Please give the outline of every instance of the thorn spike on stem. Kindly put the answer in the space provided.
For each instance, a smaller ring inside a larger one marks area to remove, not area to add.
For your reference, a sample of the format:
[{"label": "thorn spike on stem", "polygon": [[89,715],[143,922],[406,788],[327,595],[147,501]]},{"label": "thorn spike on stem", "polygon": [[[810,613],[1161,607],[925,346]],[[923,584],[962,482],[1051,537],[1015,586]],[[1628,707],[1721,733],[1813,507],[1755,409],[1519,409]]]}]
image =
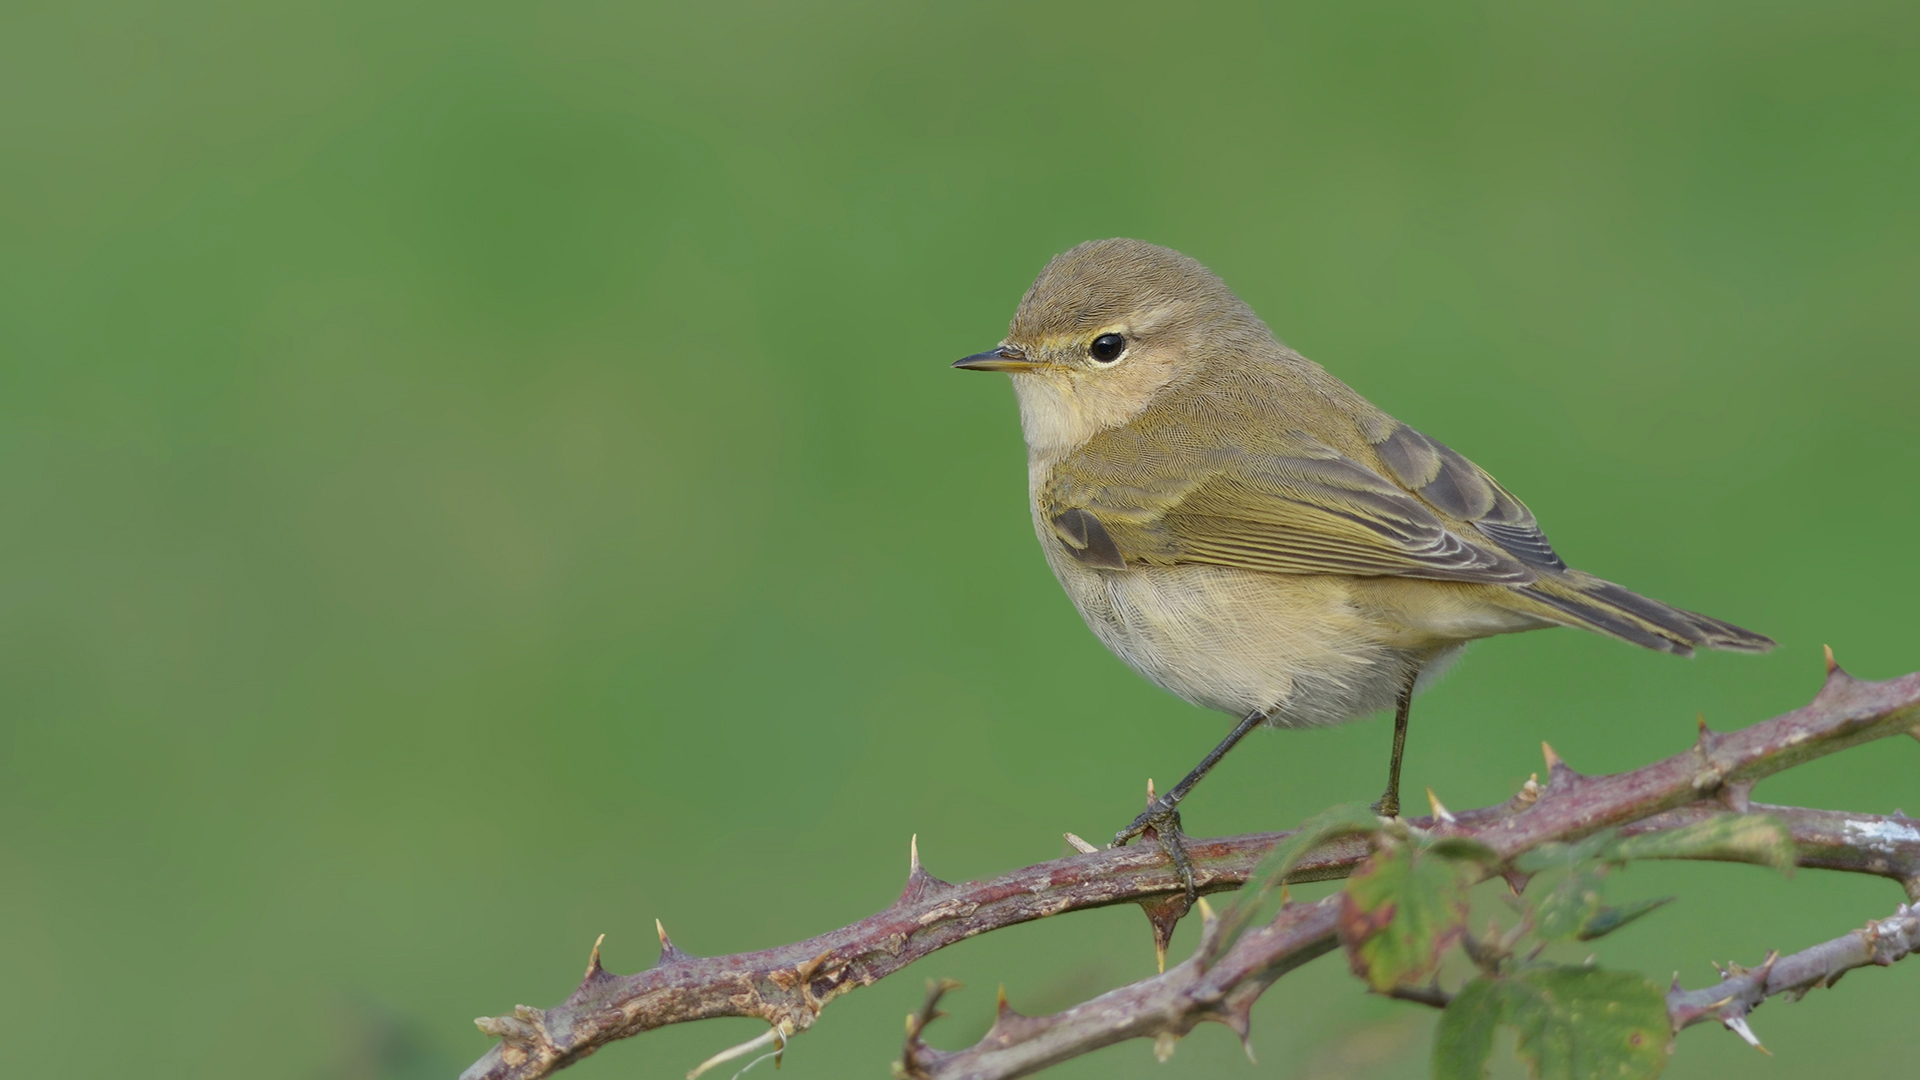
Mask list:
[{"label": "thorn spike on stem", "polygon": [[1166,951],[1180,919],[1188,913],[1189,907],[1184,893],[1139,902],[1148,919],[1152,933],[1158,970],[1164,972]]},{"label": "thorn spike on stem", "polygon": [[1148,805],[1152,804],[1156,798],[1156,793],[1153,779],[1149,777],[1146,782],[1147,800]]},{"label": "thorn spike on stem", "polygon": [[591,950],[589,961],[582,981],[591,980],[594,975],[603,970],[600,959],[600,949],[606,936],[603,932],[597,938]]},{"label": "thorn spike on stem", "polygon": [[1203,925],[1211,922],[1217,917],[1212,907],[1204,896],[1197,899],[1197,908],[1202,919]]},{"label": "thorn spike on stem", "polygon": [[1565,764],[1549,743],[1543,741],[1541,745],[1544,759],[1550,774],[1556,767],[1561,767]]},{"label": "thorn spike on stem", "polygon": [[925,868],[920,859],[917,844],[917,834],[913,834],[910,839],[910,863],[909,876],[897,903],[915,903],[925,898],[932,892],[951,887],[948,883],[932,876]]},{"label": "thorn spike on stem", "polygon": [[1067,832],[1063,834],[1068,844],[1081,854],[1093,854],[1099,851],[1097,847],[1071,832]]},{"label": "thorn spike on stem", "polygon": [[1239,1039],[1250,1063],[1258,1064],[1250,1043],[1250,1022],[1251,1000],[1235,1004],[1229,1004],[1222,1010],[1221,1019]]},{"label": "thorn spike on stem", "polygon": [[1179,1035],[1169,1031],[1164,1031],[1155,1037],[1154,1051],[1157,1061],[1164,1064],[1171,1059],[1180,1037]]},{"label": "thorn spike on stem", "polygon": [[1823,644],[1823,649],[1826,671],[1829,676],[1840,670],[1832,649],[1830,645]]},{"label": "thorn spike on stem", "polygon": [[665,930],[662,921],[656,918],[656,928],[661,946],[661,957],[655,967],[665,966],[669,964],[694,958],[679,948],[673,943]]},{"label": "thorn spike on stem", "polygon": [[1768,1056],[1772,1056],[1752,1031],[1747,1022],[1744,1014],[1736,1014],[1722,1020],[1725,1027],[1733,1031],[1751,1046]]},{"label": "thorn spike on stem", "polygon": [[1437,821],[1447,824],[1457,824],[1457,819],[1438,799],[1432,788],[1428,787],[1426,791],[1430,806]]}]

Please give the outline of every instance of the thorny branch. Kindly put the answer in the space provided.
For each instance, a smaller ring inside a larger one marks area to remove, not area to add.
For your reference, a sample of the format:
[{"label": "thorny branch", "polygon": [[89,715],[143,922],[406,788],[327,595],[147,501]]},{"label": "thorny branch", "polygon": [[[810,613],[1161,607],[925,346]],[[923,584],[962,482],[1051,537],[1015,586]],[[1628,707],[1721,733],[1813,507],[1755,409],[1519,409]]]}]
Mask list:
[{"label": "thorny branch", "polygon": [[1782,958],[1771,952],[1758,968],[1747,969],[1733,963],[1720,970],[1726,976],[1720,984],[1693,991],[1683,991],[1677,977],[1667,997],[1668,1014],[1675,1030],[1715,1018],[1758,1049],[1762,1046],[1745,1021],[1746,1015],[1768,997],[1785,993],[1797,999],[1813,988],[1830,987],[1847,971],[1868,965],[1887,966],[1920,950],[1920,905],[1902,904],[1890,918],[1869,922],[1864,928]]},{"label": "thorny branch", "polygon": [[[931,876],[912,852],[907,886],[894,904],[859,922],[791,945],[722,957],[695,958],[676,948],[661,930],[662,958],[654,968],[620,977],[600,967],[597,946],[581,984],[564,1003],[547,1010],[518,1005],[512,1015],[477,1019],[480,1029],[503,1040],[463,1074],[463,1080],[526,1080],[547,1075],[615,1040],[674,1023],[720,1016],[759,1016],[785,1039],[809,1027],[832,998],[878,980],[945,946],[987,931],[1072,910],[1136,901],[1146,906],[1161,944],[1183,911],[1182,887],[1159,849],[1140,846],[1070,856],[978,882],[950,885]],[[1920,739],[1920,673],[1878,684],[1855,680],[1830,662],[1827,684],[1808,706],[1741,731],[1715,734],[1702,725],[1693,748],[1631,772],[1593,778],[1575,773],[1548,750],[1549,782],[1529,784],[1504,805],[1446,815],[1453,820],[1411,819],[1413,826],[1474,838],[1509,856],[1546,841],[1574,839],[1611,826],[1632,833],[1672,828],[1711,816],[1763,809],[1788,825],[1799,845],[1799,865],[1874,874],[1899,880],[1920,901],[1920,823],[1911,819],[1751,805],[1747,796],[1758,779],[1820,756],[1906,730]],[[902,1070],[909,1075],[941,1078],[1019,1076],[1125,1038],[1154,1036],[1163,1050],[1201,1021],[1224,1021],[1244,1037],[1250,1005],[1276,978],[1335,946],[1333,906],[1327,902],[1287,906],[1272,923],[1249,932],[1204,972],[1192,961],[1048,1018],[1027,1018],[1006,1010],[982,1043],[958,1053],[935,1051],[911,1037]],[[1202,894],[1235,888],[1285,832],[1189,842],[1196,881]],[[1311,851],[1288,878],[1296,882],[1344,877],[1367,853],[1365,842],[1353,837]],[[1795,986],[1767,981],[1753,1001]]]}]

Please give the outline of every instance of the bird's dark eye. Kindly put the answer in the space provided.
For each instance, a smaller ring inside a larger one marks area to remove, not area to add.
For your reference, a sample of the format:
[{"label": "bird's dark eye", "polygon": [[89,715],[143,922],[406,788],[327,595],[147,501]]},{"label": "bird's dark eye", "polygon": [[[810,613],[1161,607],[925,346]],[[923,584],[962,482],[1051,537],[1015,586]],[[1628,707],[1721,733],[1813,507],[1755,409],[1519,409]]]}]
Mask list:
[{"label": "bird's dark eye", "polygon": [[1126,346],[1126,339],[1119,333],[1107,333],[1095,338],[1089,348],[1089,354],[1092,359],[1101,363],[1112,363],[1118,360]]}]

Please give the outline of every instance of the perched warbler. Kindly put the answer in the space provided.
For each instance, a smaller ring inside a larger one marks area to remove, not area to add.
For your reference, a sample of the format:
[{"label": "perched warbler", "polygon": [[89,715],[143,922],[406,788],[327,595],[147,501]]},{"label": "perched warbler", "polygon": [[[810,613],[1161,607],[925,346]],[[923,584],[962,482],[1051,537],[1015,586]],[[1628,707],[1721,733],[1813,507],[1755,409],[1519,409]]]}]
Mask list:
[{"label": "perched warbler", "polygon": [[1200,263],[1175,251],[1126,238],[1087,242],[1052,259],[1025,295],[1000,346],[952,366],[1010,374],[1026,439],[1032,518],[1046,561],[1102,644],[1147,678],[1185,700],[1244,718],[1193,771],[1114,837],[1118,846],[1152,827],[1193,894],[1175,807],[1216,762],[1257,724],[1291,727],[1336,723],[1394,706],[1396,721],[1388,784],[1376,811],[1397,815],[1400,766],[1412,696],[1476,638],[1559,625],[1590,629],[1653,649],[1689,656],[1695,647],[1763,652],[1771,640],[1720,620],[1678,609],[1564,565],[1522,502],[1464,456],[1388,416],[1333,376],[1281,343],[1251,309]]}]

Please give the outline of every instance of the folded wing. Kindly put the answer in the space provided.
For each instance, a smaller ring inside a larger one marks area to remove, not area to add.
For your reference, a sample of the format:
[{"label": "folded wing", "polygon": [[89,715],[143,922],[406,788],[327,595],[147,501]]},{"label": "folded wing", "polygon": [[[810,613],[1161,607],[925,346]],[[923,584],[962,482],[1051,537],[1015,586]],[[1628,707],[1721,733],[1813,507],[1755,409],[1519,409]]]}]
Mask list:
[{"label": "folded wing", "polygon": [[[1561,566],[1523,506],[1463,458],[1416,435],[1392,446],[1417,484],[1399,482],[1303,433],[1270,436],[1259,449],[1237,447],[1182,453],[1178,445],[1154,445],[1151,432],[1124,428],[1108,433],[1062,463],[1041,493],[1042,512],[1071,551],[1094,566],[1204,563],[1281,573],[1391,576],[1518,585],[1534,581],[1538,569]],[[1479,531],[1452,511],[1455,506],[1477,511],[1493,531]]]}]

